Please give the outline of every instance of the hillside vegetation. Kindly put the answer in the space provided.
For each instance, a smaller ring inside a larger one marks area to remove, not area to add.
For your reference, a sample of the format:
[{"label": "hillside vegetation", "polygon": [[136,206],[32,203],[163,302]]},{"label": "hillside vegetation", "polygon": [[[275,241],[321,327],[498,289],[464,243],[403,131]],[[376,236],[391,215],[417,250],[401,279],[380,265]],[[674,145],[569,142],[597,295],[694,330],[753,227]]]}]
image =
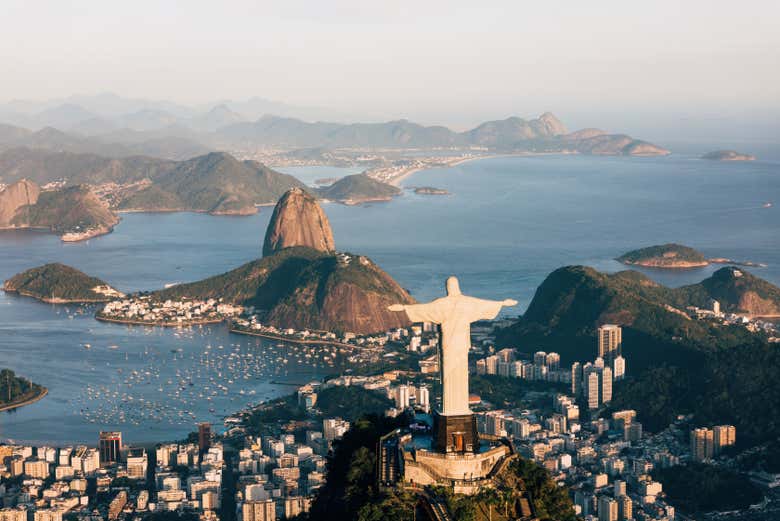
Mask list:
[{"label": "hillside vegetation", "polygon": [[52,263],[24,271],[5,281],[3,288],[6,292],[12,292],[32,297],[48,302],[107,302],[119,294],[111,289],[107,283],[95,277],[91,277],[76,269],[60,263]]},{"label": "hillside vegetation", "polygon": [[628,364],[628,380],[617,384],[612,405],[616,408],[635,408],[648,429],[656,430],[666,426],[678,414],[695,412],[697,421],[731,423],[737,426],[741,443],[756,443],[772,439],[778,431],[777,418],[780,414],[780,382],[775,376],[780,369],[780,354],[763,333],[752,333],[742,326],[727,326],[704,320],[691,320],[680,311],[688,305],[703,305],[712,297],[718,298],[725,309],[738,309],[749,295],[755,294],[774,306],[778,306],[778,288],[740,269],[730,267],[722,268],[700,283],[676,289],[662,286],[633,270],[608,275],[580,265],[557,269],[540,285],[525,315],[515,324],[499,333],[497,342],[507,345],[518,345],[560,352],[565,362],[594,360],[596,353],[595,330],[599,324],[616,323],[623,326],[623,352]]},{"label": "hillside vegetation", "polygon": [[692,248],[678,244],[673,243],[651,246],[627,252],[616,259],[624,264],[660,268],[685,268],[705,266],[710,264],[703,254]]},{"label": "hillside vegetation", "polygon": [[356,174],[341,178],[331,185],[317,190],[317,194],[324,199],[347,203],[356,203],[368,201],[387,200],[401,193],[400,189],[392,185],[378,181],[364,174]]},{"label": "hillside vegetation", "polygon": [[228,302],[255,307],[262,315],[267,323],[280,327],[362,333],[372,333],[406,325],[403,318],[385,309],[392,303],[412,303],[412,298],[393,279],[366,257],[350,255],[343,257],[303,247],[285,248],[274,254],[246,264],[232,271],[193,283],[179,285],[154,293],[158,299],[203,298],[223,298]]},{"label": "hillside vegetation", "polygon": [[0,408],[9,408],[14,405],[36,398],[46,391],[45,387],[36,384],[25,378],[17,376],[11,369],[2,369],[0,372]]}]

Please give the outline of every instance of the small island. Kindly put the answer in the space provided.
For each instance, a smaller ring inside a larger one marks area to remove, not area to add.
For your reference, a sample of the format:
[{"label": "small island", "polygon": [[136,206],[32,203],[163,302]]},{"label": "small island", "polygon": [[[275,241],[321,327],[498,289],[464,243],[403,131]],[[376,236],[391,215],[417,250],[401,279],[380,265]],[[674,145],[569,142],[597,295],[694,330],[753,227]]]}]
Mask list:
[{"label": "small island", "polygon": [[755,156],[731,150],[717,150],[704,154],[701,158],[703,159],[717,161],[752,161],[756,159]]},{"label": "small island", "polygon": [[0,372],[0,411],[12,410],[22,406],[31,404],[41,399],[47,395],[48,389],[25,378],[17,376],[11,369],[2,369]]},{"label": "small island", "polygon": [[450,195],[450,192],[444,189],[427,186],[420,187],[413,187],[414,194],[425,195]]},{"label": "small island", "polygon": [[65,303],[100,303],[123,297],[122,293],[116,290],[100,279],[88,275],[72,267],[59,263],[51,263],[42,266],[30,269],[16,275],[4,283],[3,290],[9,293],[14,293],[35,298],[44,302],[60,304]]},{"label": "small island", "polygon": [[767,264],[744,260],[737,260],[724,257],[706,258],[701,252],[686,246],[674,243],[656,245],[628,252],[615,259],[623,264],[655,268],[672,269],[683,269],[703,267],[713,264],[725,264],[752,267],[766,267]]},{"label": "small island", "polygon": [[624,264],[656,268],[666,268],[677,269],[694,268],[707,266],[709,262],[705,256],[697,250],[683,245],[672,243],[656,245],[627,252],[616,259]]},{"label": "small island", "polygon": [[379,181],[365,174],[356,174],[341,178],[331,185],[324,187],[315,190],[317,196],[327,201],[335,201],[347,205],[352,205],[370,202],[379,202],[388,201],[401,193],[401,190],[395,186]]}]

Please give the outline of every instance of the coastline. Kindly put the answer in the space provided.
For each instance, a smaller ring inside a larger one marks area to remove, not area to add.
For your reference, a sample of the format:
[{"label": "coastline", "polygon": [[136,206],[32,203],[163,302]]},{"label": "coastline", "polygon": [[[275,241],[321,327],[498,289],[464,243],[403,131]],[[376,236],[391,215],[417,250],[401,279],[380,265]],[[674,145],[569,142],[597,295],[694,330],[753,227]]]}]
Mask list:
[{"label": "coastline", "polygon": [[121,319],[117,319],[103,316],[98,313],[95,315],[95,319],[99,321],[111,323],[142,326],[157,327],[186,327],[217,324],[224,322],[225,318],[215,319],[194,320],[171,322],[161,321],[153,322],[137,320]]},{"label": "coastline", "polygon": [[313,340],[290,338],[282,336],[259,332],[248,331],[229,327],[229,332],[232,333],[250,336],[254,336],[282,342],[293,343],[307,345],[328,345],[340,347],[344,347],[354,349],[356,346],[337,341],[317,339]]},{"label": "coastline", "polygon": [[37,393],[33,396],[27,397],[20,400],[9,403],[8,404],[0,405],[0,412],[12,410],[28,405],[32,404],[44,398],[48,393],[48,388],[44,387],[40,387]]},{"label": "coastline", "polygon": [[109,302],[112,299],[96,299],[92,300],[88,299],[62,299],[54,297],[43,297],[29,293],[29,292],[6,288],[4,285],[3,291],[8,293],[35,299],[41,302],[52,304],[92,304]]},{"label": "coastline", "polygon": [[400,183],[404,180],[421,171],[445,168],[449,168],[473,161],[507,157],[533,157],[553,155],[573,155],[577,152],[568,152],[562,151],[560,152],[522,152],[498,154],[493,154],[463,157],[441,164],[435,164],[412,167],[383,182],[401,188]]},{"label": "coastline", "polygon": [[684,270],[700,268],[709,266],[710,262],[681,262],[673,264],[663,264],[650,261],[646,262],[642,261],[637,262],[621,261],[617,261],[627,266],[635,266],[654,269],[667,270]]}]

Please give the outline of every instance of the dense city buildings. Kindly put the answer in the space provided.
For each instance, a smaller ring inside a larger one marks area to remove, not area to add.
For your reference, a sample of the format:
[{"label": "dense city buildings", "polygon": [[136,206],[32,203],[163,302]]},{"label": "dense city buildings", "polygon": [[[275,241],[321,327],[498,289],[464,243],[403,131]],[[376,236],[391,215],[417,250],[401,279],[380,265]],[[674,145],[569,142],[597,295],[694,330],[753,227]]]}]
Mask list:
[{"label": "dense city buildings", "polygon": [[690,449],[692,457],[695,461],[704,461],[709,460],[721,453],[723,449],[736,443],[736,430],[734,426],[730,425],[721,425],[711,428],[702,427],[693,429],[690,433]]}]

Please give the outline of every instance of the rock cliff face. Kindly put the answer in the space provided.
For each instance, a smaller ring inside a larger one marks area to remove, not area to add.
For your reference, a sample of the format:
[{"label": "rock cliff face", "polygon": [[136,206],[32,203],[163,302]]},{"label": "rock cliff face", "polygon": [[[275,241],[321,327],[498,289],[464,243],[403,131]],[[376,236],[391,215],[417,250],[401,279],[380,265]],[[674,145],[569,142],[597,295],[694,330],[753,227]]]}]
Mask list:
[{"label": "rock cliff face", "polygon": [[37,184],[23,178],[0,193],[0,228],[43,228],[60,235],[63,241],[70,242],[88,239],[92,237],[110,232],[118,222],[118,218],[99,197],[86,186],[82,185],[70,186],[60,190],[48,191],[41,191]]},{"label": "rock cliff face", "polygon": [[313,196],[298,188],[293,188],[285,193],[276,204],[265,237],[263,248],[263,255],[267,256],[287,247],[302,246],[325,252],[333,252],[335,248],[332,230],[326,215]]},{"label": "rock cliff face", "polygon": [[306,328],[333,331],[347,331],[363,334],[385,331],[392,328],[408,326],[407,318],[401,314],[388,311],[388,306],[395,303],[413,303],[414,301],[398,283],[365,256],[340,255],[323,257],[305,267],[296,278],[299,282],[293,291],[283,295],[268,310],[266,321],[283,327]]},{"label": "rock cliff face", "polygon": [[24,213],[24,208],[37,203],[40,193],[40,187],[35,183],[26,179],[22,179],[8,186],[4,191],[0,192],[0,227],[7,227],[14,226],[15,219],[20,211]]}]

